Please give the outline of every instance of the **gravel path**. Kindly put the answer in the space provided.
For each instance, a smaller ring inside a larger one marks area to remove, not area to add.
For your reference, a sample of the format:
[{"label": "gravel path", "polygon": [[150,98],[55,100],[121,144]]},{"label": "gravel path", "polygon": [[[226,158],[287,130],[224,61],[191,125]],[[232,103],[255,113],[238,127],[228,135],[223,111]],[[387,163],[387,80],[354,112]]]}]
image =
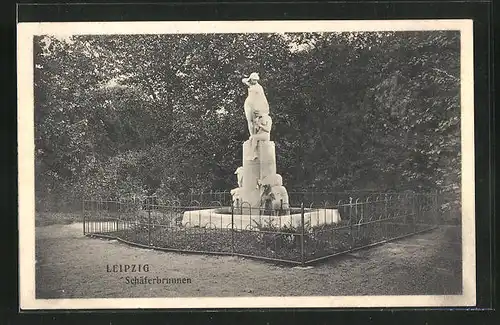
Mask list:
[{"label": "gravel path", "polygon": [[[242,296],[286,296],[323,295],[334,296],[357,295],[406,295],[461,294],[461,248],[458,228],[446,227],[398,241],[336,258],[311,268],[295,268],[235,257],[170,253],[131,247],[114,241],[87,238],[82,235],[82,223],[36,227],[36,297],[40,299],[47,298],[114,298],[137,297],[188,297],[192,296],[213,297]],[[127,284],[127,277],[189,278],[192,283],[168,284]],[[149,273],[121,273],[107,272],[107,265],[112,266],[118,264],[149,264]]]}]

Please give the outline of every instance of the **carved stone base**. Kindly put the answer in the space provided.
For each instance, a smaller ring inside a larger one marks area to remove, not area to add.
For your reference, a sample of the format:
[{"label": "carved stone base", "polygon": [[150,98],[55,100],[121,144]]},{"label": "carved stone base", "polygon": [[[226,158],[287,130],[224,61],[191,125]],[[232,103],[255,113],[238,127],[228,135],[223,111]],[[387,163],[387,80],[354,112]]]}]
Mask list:
[{"label": "carved stone base", "polygon": [[[234,216],[227,213],[222,213],[216,209],[204,209],[206,210],[187,211],[183,213],[182,225],[185,227],[222,228],[245,230],[253,229],[258,231],[258,225],[267,225],[271,223],[280,229],[284,227],[301,227],[301,213],[295,213],[284,216],[273,216],[259,215],[259,210],[245,211],[235,211]],[[317,226],[329,224],[335,224],[341,221],[341,217],[339,211],[335,209],[312,209],[304,213],[304,221],[311,226]]]},{"label": "carved stone base", "polygon": [[[237,190],[232,190],[238,194],[233,196],[234,200],[238,199],[236,206],[249,209],[254,209],[264,208],[266,199],[269,205],[273,206],[282,205],[288,208],[289,204],[287,191],[282,185],[282,177],[276,173],[276,163],[275,146],[274,142],[265,140],[257,142],[257,150],[258,154],[256,158],[252,149],[252,144],[250,139],[243,143],[243,186]],[[269,204],[270,197],[262,194],[264,194],[264,185],[271,185],[274,199],[270,199],[273,201]]]},{"label": "carved stone base", "polygon": [[240,188],[239,195],[241,199],[240,205],[242,204],[245,206],[255,208],[260,206],[260,191],[259,187],[258,182],[260,175],[260,159],[253,159],[253,155],[250,140],[246,140],[243,145],[243,186]]}]

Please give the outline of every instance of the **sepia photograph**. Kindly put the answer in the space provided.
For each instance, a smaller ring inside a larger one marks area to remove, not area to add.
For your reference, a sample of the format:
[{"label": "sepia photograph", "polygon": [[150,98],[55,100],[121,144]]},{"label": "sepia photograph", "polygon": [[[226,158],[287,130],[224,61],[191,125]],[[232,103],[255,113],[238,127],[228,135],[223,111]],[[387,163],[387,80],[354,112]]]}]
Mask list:
[{"label": "sepia photograph", "polygon": [[18,23],[19,219],[20,298],[23,309],[330,307],[397,307],[474,306],[475,298],[474,133],[472,22],[468,20],[412,20],[404,21],[298,21],[91,23]]}]

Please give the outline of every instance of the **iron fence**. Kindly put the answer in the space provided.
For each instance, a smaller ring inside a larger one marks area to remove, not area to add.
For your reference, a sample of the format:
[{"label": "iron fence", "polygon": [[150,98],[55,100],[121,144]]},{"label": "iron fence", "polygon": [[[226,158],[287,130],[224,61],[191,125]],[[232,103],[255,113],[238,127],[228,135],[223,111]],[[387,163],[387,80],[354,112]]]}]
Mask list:
[{"label": "iron fence", "polygon": [[243,256],[288,263],[306,265],[337,255],[350,252],[433,229],[442,217],[442,200],[437,193],[388,193],[360,198],[341,199],[336,202],[325,201],[318,203],[311,200],[303,200],[300,206],[292,207],[288,215],[270,214],[259,208],[242,215],[220,191],[221,201],[212,200],[213,196],[195,198],[188,204],[179,200],[161,200],[155,196],[139,200],[83,200],[82,206],[83,216],[83,231],[85,235],[112,238],[138,246],[170,251],[174,251]]},{"label": "iron fence", "polygon": [[[331,206],[339,202],[345,202],[354,197],[353,201],[376,200],[385,197],[393,198],[410,196],[434,198],[434,203],[438,212],[435,222],[438,224],[446,224],[459,225],[461,221],[461,206],[460,193],[452,192],[417,192],[409,190],[402,192],[383,192],[372,190],[361,190],[357,191],[332,191],[328,192],[322,191],[292,191],[288,192],[290,202],[302,202],[306,207],[327,205]],[[210,206],[214,204],[218,204],[224,206],[230,206],[232,202],[232,197],[229,191],[218,191],[202,192],[198,193],[193,191],[187,194],[183,193],[174,198],[165,199],[161,199],[154,197],[156,204],[168,206],[172,204],[186,206],[192,205],[205,206]],[[145,201],[146,197],[142,198],[134,198],[128,200],[130,201]]]}]

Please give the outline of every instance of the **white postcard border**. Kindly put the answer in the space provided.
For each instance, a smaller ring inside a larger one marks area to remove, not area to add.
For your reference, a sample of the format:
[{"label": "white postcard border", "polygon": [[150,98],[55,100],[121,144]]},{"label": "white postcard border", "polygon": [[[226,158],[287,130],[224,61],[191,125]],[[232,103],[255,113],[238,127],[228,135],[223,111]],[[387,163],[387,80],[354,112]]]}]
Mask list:
[{"label": "white postcard border", "polygon": [[[24,310],[51,309],[109,309],[164,308],[311,308],[334,307],[429,307],[474,306],[476,302],[475,214],[474,153],[473,40],[473,20],[360,20],[356,21],[267,21],[157,22],[95,22],[49,23],[19,23],[17,27],[18,110],[19,222],[19,260],[20,308]],[[463,294],[446,296],[404,296],[280,297],[174,298],[115,298],[93,299],[35,299],[35,249],[34,144],[33,35],[50,34],[65,37],[78,34],[150,34],[173,33],[252,33],[275,32],[303,32],[406,31],[412,30],[459,30],[461,34],[461,115],[462,167],[462,267]]]}]

